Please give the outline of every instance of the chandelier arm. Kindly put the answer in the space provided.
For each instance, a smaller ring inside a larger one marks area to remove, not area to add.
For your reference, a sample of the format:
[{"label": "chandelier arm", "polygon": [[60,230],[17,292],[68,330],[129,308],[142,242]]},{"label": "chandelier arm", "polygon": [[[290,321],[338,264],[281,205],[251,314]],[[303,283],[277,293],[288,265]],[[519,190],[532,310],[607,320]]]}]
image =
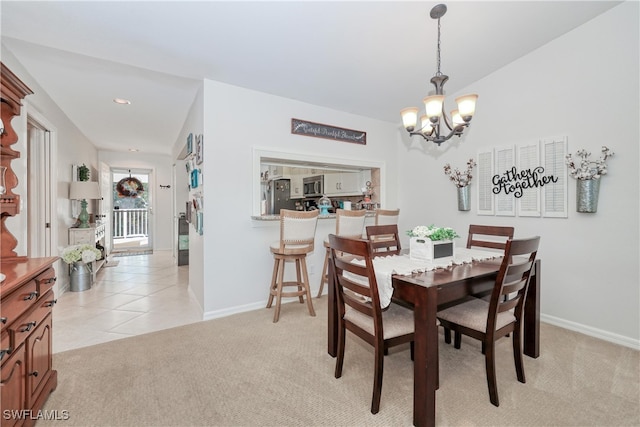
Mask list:
[{"label": "chandelier arm", "polygon": [[444,142],[450,139],[454,136],[461,136],[464,129],[469,124],[460,124],[448,133],[447,136],[436,135],[434,136],[426,135],[421,132],[415,131],[413,132],[409,132],[410,136],[418,135],[422,137],[426,140],[435,143],[439,145]]}]

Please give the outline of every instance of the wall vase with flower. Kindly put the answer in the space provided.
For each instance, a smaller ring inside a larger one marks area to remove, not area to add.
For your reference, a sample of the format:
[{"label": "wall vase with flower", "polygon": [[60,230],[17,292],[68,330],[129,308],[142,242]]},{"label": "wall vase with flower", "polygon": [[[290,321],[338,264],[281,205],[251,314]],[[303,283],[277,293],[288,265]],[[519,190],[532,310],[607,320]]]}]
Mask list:
[{"label": "wall vase with flower", "polygon": [[595,213],[597,209],[599,194],[601,176],[607,173],[606,159],[614,154],[604,145],[601,150],[602,156],[596,161],[589,160],[591,153],[583,149],[577,151],[576,155],[581,159],[578,166],[569,153],[566,157],[566,163],[569,169],[570,175],[576,179],[576,208],[577,212],[586,213]]},{"label": "wall vase with flower", "polygon": [[453,181],[457,188],[458,208],[459,211],[470,211],[470,194],[469,185],[472,178],[471,172],[476,163],[473,158],[467,161],[467,167],[466,171],[462,172],[456,168],[457,169],[452,170],[450,164],[447,163],[444,167],[445,174],[449,176],[451,181]]}]

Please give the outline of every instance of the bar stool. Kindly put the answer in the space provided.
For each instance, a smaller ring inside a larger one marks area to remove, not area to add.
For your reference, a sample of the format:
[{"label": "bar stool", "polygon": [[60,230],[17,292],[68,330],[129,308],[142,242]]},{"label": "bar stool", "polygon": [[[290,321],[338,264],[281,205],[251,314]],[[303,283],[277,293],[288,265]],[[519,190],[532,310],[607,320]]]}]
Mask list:
[{"label": "bar stool", "polygon": [[[358,239],[362,239],[364,228],[366,210],[353,210],[336,209],[336,226],[335,235],[342,237]],[[326,251],[322,273],[320,286],[317,297],[321,297],[325,282],[328,283],[328,263],[330,255],[330,250],[329,239],[327,235],[324,241],[324,246]]]},{"label": "bar stool", "polygon": [[399,223],[398,222],[399,215],[400,209],[391,210],[377,209],[375,212],[375,225],[391,225]]},{"label": "bar stool", "polygon": [[[273,322],[278,323],[282,297],[298,297],[301,304],[306,294],[308,310],[311,316],[316,316],[311,300],[311,296],[306,261],[306,255],[314,250],[314,242],[317,222],[319,211],[300,211],[281,209],[280,214],[280,239],[270,245],[270,250],[274,257],[274,266],[268,301],[266,308],[271,308],[274,298],[276,299],[276,305]],[[296,281],[284,282],[284,270],[286,261],[294,261],[296,266]],[[297,287],[296,291],[283,292],[283,287],[291,287]]]}]

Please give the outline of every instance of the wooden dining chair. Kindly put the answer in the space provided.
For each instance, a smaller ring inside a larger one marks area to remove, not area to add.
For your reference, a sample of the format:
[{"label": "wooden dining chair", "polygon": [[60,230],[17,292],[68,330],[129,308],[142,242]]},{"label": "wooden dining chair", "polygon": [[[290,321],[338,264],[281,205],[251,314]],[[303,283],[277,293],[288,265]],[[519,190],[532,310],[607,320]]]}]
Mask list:
[{"label": "wooden dining chair", "polygon": [[514,360],[518,382],[526,383],[522,355],[523,344],[522,340],[524,304],[530,277],[537,253],[540,237],[536,236],[528,239],[507,240],[505,252],[493,289],[490,301],[474,298],[464,303],[456,305],[438,312],[437,317],[442,326],[455,332],[455,348],[460,348],[461,338],[463,334],[481,341],[485,358],[486,374],[491,404],[499,407],[495,363],[495,341],[512,333]]},{"label": "wooden dining chair", "polygon": [[466,248],[487,248],[500,250],[504,252],[507,240],[513,238],[514,234],[514,227],[502,226],[497,226],[479,225],[471,224],[469,227],[467,243]]},{"label": "wooden dining chair", "polygon": [[[500,251],[504,254],[507,240],[513,238],[514,234],[514,227],[506,226],[496,226],[471,224],[469,227],[468,236],[466,247],[469,248],[479,248]],[[444,332],[444,338],[446,343],[451,344],[451,333],[449,329],[445,327]],[[475,295],[478,297],[490,298],[491,294]]]},{"label": "wooden dining chair", "polygon": [[[330,256],[329,267],[335,288],[338,310],[338,344],[335,371],[335,377],[340,378],[342,373],[345,349],[345,338],[347,330],[374,347],[374,380],[371,413],[375,414],[379,412],[383,374],[384,356],[385,350],[391,347],[409,342],[411,349],[411,357],[413,361],[414,315],[412,311],[393,303],[385,310],[381,310],[377,283],[373,265],[371,243],[365,240],[344,238],[331,234],[329,238],[330,244]],[[349,262],[355,258],[364,260],[364,265]]]},{"label": "wooden dining chair", "polygon": [[[270,287],[268,302],[266,307],[270,309],[275,298],[276,305],[273,322],[278,322],[280,313],[282,297],[298,297],[300,303],[304,303],[305,296],[310,315],[315,317],[315,312],[312,304],[306,260],[306,255],[314,250],[315,234],[319,210],[309,211],[300,211],[281,209],[280,214],[280,239],[270,245],[270,250],[274,257],[274,265]],[[296,281],[284,281],[284,270],[287,261],[294,261],[296,268]],[[296,291],[284,292],[284,287],[295,287]]]},{"label": "wooden dining chair", "polygon": [[401,244],[399,236],[398,229],[396,224],[392,224],[388,225],[374,225],[366,227],[366,232],[367,238],[370,242],[374,256],[381,255],[398,255],[401,251]]},{"label": "wooden dining chair", "polygon": [[[335,234],[342,237],[357,238],[361,238],[363,232],[366,216],[366,210],[352,210],[336,209],[336,223]],[[328,283],[329,240],[328,236],[324,239],[324,246],[326,251],[319,290],[317,295],[318,299],[322,294],[325,283]]]}]

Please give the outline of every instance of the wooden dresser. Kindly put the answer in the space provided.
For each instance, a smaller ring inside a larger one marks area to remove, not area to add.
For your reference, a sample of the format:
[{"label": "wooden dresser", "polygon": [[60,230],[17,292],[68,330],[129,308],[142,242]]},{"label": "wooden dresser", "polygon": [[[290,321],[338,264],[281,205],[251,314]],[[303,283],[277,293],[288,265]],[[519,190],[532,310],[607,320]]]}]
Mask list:
[{"label": "wooden dresser", "polygon": [[58,257],[47,258],[31,258],[0,263],[0,270],[7,277],[0,285],[0,351],[1,363],[0,372],[1,426],[30,426],[34,424],[42,407],[48,396],[57,386],[57,372],[52,369],[52,308],[56,301],[52,288],[56,280],[55,272],[52,266]]}]

